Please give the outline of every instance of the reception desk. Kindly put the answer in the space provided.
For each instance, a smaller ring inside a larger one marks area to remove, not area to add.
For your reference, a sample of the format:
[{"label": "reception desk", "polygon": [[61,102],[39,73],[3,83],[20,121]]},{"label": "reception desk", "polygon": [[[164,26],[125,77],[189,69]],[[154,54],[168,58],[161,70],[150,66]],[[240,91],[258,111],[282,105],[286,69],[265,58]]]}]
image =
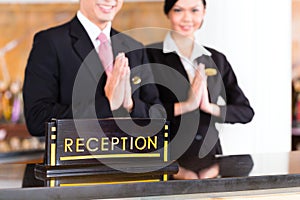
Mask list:
[{"label": "reception desk", "polygon": [[218,158],[220,167],[220,175],[218,178],[202,180],[173,180],[154,182],[135,182],[123,184],[113,183],[99,184],[95,183],[80,185],[73,184],[68,187],[45,187],[43,181],[36,179],[34,175],[34,163],[22,164],[0,164],[0,199],[92,199],[115,198],[136,198],[145,197],[153,199],[171,198],[182,199],[198,199],[202,198],[211,199],[218,198],[227,199],[229,195],[233,199],[240,198],[234,196],[243,196],[239,199],[249,198],[254,196],[260,199],[299,199],[300,195],[300,150],[295,152],[285,153],[260,154],[252,155],[241,155],[223,156]]}]

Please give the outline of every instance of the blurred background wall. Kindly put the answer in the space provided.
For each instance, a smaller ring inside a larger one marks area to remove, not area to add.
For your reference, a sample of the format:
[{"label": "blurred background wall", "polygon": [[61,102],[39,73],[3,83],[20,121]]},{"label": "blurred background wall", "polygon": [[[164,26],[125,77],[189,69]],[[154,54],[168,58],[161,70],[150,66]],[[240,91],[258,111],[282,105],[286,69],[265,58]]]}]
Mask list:
[{"label": "blurred background wall", "polygon": [[224,52],[236,73],[240,85],[243,90],[249,99],[255,111],[255,117],[251,123],[244,125],[225,125],[221,134],[221,139],[225,153],[268,152],[276,152],[289,151],[291,146],[291,52],[292,48],[291,43],[291,25],[292,1],[282,0],[245,0],[241,1],[231,0],[209,0],[205,26],[203,29],[203,40],[208,46],[212,46]]},{"label": "blurred background wall", "polygon": [[[300,16],[291,11],[300,4],[298,0],[266,0],[262,1],[256,0],[245,0],[241,1],[233,0],[207,0],[208,6],[204,25],[200,33],[203,39],[203,44],[217,49],[226,55],[236,73],[240,85],[251,102],[256,114],[252,122],[246,125],[232,125],[220,126],[221,134],[221,140],[225,154],[257,153],[266,152],[289,151],[291,147],[292,119],[291,87],[292,81],[292,61],[296,62],[296,51],[298,43],[294,43],[296,35],[292,34],[292,30],[300,30],[300,28],[292,29],[292,12],[293,14],[293,27],[300,25],[296,20],[300,20]],[[73,0],[68,1],[56,0],[41,1],[35,0],[28,1],[24,0],[7,1],[0,0],[0,28],[1,32],[0,43],[1,68],[0,79],[0,90],[5,91],[12,82],[18,81],[22,83],[28,55],[31,48],[33,36],[37,31],[68,21],[74,16],[78,8],[77,1]],[[162,40],[168,26],[168,22],[162,11],[163,1],[125,1],[123,8],[114,21],[113,26],[120,31],[124,31],[146,44]],[[2,122],[7,123],[9,118]]]}]

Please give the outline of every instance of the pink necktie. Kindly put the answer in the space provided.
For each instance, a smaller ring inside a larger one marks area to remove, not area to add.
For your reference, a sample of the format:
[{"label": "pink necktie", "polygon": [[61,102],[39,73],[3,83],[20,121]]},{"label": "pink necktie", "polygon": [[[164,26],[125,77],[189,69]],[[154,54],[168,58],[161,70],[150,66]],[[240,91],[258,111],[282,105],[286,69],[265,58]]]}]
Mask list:
[{"label": "pink necktie", "polygon": [[100,40],[99,51],[99,57],[101,61],[105,71],[107,72],[111,72],[113,68],[113,55],[111,46],[107,38],[104,33],[102,33],[98,36],[99,42]]}]

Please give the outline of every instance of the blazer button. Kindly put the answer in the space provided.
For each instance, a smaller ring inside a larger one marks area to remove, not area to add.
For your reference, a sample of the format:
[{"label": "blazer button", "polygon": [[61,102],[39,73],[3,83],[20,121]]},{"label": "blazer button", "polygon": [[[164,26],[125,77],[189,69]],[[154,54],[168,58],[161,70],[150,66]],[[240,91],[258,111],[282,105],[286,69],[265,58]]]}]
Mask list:
[{"label": "blazer button", "polygon": [[202,136],[198,134],[197,134],[195,138],[195,139],[199,141],[200,140],[202,139]]}]

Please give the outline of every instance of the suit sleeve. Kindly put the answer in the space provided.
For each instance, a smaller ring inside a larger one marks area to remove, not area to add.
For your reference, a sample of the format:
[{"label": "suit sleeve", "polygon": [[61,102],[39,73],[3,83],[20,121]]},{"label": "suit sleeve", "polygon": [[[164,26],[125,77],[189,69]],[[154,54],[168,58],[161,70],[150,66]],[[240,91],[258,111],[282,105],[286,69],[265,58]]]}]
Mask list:
[{"label": "suit sleeve", "polygon": [[155,84],[154,85],[154,80],[153,75],[147,56],[145,49],[144,48],[140,51],[141,53],[141,65],[143,65],[141,73],[140,72],[142,83],[150,83],[148,84],[142,84],[142,86],[135,92],[133,96],[134,106],[133,110],[131,113],[131,117],[141,117],[162,118],[166,118],[166,115],[163,110],[164,110],[161,102],[159,98],[159,93]]},{"label": "suit sleeve", "polygon": [[[175,78],[173,77],[165,77],[165,75],[169,72],[164,72],[162,75],[161,64],[162,66],[160,58],[161,60],[162,51],[161,53],[162,46],[153,46],[151,45],[146,47],[147,57],[149,59],[154,79],[156,83],[156,86],[158,90],[160,99],[163,105],[164,109],[166,113],[165,114],[166,118],[170,121],[173,120],[174,116],[174,103],[178,101],[176,97],[173,93],[170,88],[164,87],[169,84],[167,83],[174,84],[177,86],[181,86],[178,82],[174,83],[170,82]],[[161,83],[163,84],[158,84]]]},{"label": "suit sleeve", "polygon": [[225,62],[221,65],[225,68],[222,69],[222,77],[225,89],[225,95],[223,94],[222,96],[226,103],[226,105],[224,106],[220,106],[221,110],[221,117],[223,122],[228,123],[247,123],[251,121],[254,115],[254,111],[250,105],[249,101],[239,86],[238,83],[236,76],[231,66],[227,60],[225,56],[224,55],[222,60]]},{"label": "suit sleeve", "polygon": [[24,107],[24,111],[27,127],[30,133],[35,136],[43,136],[45,133],[45,122],[47,122],[53,118],[66,118],[72,116],[71,112],[70,105],[65,105],[59,104],[59,64],[54,45],[46,35],[42,32],[35,35],[33,46],[29,56],[28,62],[25,71],[25,76],[23,89]]}]

